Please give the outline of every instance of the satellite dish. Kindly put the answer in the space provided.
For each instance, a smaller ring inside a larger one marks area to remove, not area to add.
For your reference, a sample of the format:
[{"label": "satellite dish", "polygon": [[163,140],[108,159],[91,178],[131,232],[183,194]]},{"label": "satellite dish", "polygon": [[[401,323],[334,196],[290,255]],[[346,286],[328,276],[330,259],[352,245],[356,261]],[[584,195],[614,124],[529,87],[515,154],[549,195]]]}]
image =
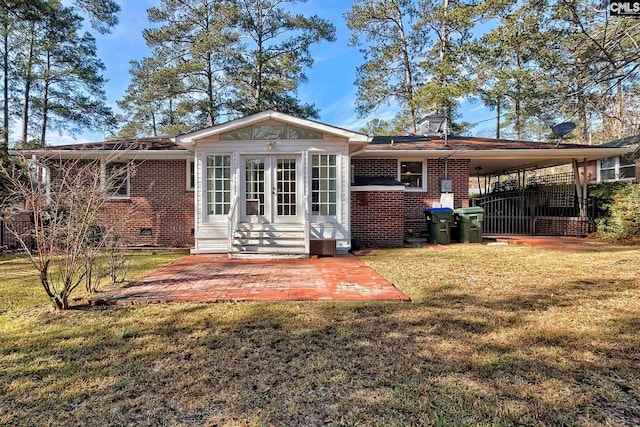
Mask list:
[{"label": "satellite dish", "polygon": [[552,132],[557,136],[561,138],[565,135],[569,133],[576,128],[576,124],[572,122],[564,122],[559,124],[551,126]]},{"label": "satellite dish", "polygon": [[560,138],[559,142],[555,146],[558,147],[562,141],[562,138],[576,128],[576,124],[572,122],[563,122],[558,124],[550,126],[554,135]]}]

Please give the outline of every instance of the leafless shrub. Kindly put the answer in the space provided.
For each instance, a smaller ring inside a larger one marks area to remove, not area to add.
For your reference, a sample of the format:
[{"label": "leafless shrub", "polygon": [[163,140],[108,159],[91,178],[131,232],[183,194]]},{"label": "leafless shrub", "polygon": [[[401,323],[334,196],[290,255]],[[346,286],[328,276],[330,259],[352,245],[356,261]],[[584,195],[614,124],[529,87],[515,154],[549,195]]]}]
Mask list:
[{"label": "leafless shrub", "polygon": [[[111,244],[121,224],[118,218],[110,218],[104,214],[105,206],[122,177],[115,173],[105,175],[102,163],[98,160],[76,160],[50,161],[40,159],[28,161],[32,174],[32,180],[21,180],[12,170],[2,167],[0,175],[9,185],[8,198],[23,200],[24,207],[32,212],[33,226],[29,236],[13,232],[22,248],[39,274],[41,284],[56,309],[68,309],[71,294],[83,281],[90,292],[97,287],[93,282],[97,257],[107,244]],[[49,180],[41,179],[43,175],[49,175]]]}]

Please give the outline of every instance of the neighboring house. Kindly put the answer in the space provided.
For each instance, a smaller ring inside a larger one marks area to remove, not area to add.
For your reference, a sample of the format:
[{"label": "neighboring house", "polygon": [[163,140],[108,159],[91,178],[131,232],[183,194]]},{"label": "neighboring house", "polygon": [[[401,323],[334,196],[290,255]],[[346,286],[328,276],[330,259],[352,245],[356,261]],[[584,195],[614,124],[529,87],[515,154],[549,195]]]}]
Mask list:
[{"label": "neighboring house", "polygon": [[602,158],[626,155],[630,148],[553,144],[438,135],[385,137],[374,137],[273,111],[266,111],[170,139],[154,138],[57,147],[28,151],[29,155],[66,159],[102,159],[105,175],[113,168],[127,168],[127,174],[109,204],[109,209],[129,215],[128,241],[137,245],[190,246],[194,253],[269,254],[308,255],[314,239],[334,240],[339,254],[348,251],[353,243],[366,246],[401,246],[407,237],[425,231],[424,208],[436,206],[465,207],[469,204],[468,177],[561,165],[574,161],[582,164]]}]

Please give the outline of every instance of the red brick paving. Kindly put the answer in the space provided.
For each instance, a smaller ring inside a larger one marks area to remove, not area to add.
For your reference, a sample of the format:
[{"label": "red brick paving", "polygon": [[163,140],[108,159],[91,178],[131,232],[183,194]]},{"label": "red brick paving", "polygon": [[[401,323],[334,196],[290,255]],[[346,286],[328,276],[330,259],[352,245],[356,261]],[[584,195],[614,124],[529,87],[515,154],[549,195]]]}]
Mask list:
[{"label": "red brick paving", "polygon": [[93,304],[128,304],[162,302],[226,302],[249,301],[300,301],[305,300],[328,301],[336,300],[365,301],[411,301],[389,282],[353,255],[348,255],[329,258],[303,259],[230,259],[225,255],[190,255],[159,269],[136,281],[93,300]]}]

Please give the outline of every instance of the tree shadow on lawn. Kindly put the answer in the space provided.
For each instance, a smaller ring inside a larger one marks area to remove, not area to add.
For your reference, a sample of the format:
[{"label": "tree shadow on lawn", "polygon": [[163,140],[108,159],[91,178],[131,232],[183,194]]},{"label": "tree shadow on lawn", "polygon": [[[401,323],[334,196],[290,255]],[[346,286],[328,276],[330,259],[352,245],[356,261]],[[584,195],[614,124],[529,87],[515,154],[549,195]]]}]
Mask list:
[{"label": "tree shadow on lawn", "polygon": [[[460,293],[455,287],[442,289],[420,303],[321,303],[173,304],[65,313],[31,326],[40,330],[16,329],[0,337],[3,373],[0,388],[0,424],[31,425],[47,424],[120,425],[330,425],[539,424],[556,425],[606,423],[632,424],[639,419],[640,380],[637,372],[639,339],[638,321],[632,309],[596,322],[603,325],[583,330],[555,325],[554,311],[570,312],[605,300],[607,289],[585,286],[576,305],[562,297],[531,305],[537,295],[489,300],[485,297]],[[568,282],[560,286],[569,290],[583,285]]]}]

